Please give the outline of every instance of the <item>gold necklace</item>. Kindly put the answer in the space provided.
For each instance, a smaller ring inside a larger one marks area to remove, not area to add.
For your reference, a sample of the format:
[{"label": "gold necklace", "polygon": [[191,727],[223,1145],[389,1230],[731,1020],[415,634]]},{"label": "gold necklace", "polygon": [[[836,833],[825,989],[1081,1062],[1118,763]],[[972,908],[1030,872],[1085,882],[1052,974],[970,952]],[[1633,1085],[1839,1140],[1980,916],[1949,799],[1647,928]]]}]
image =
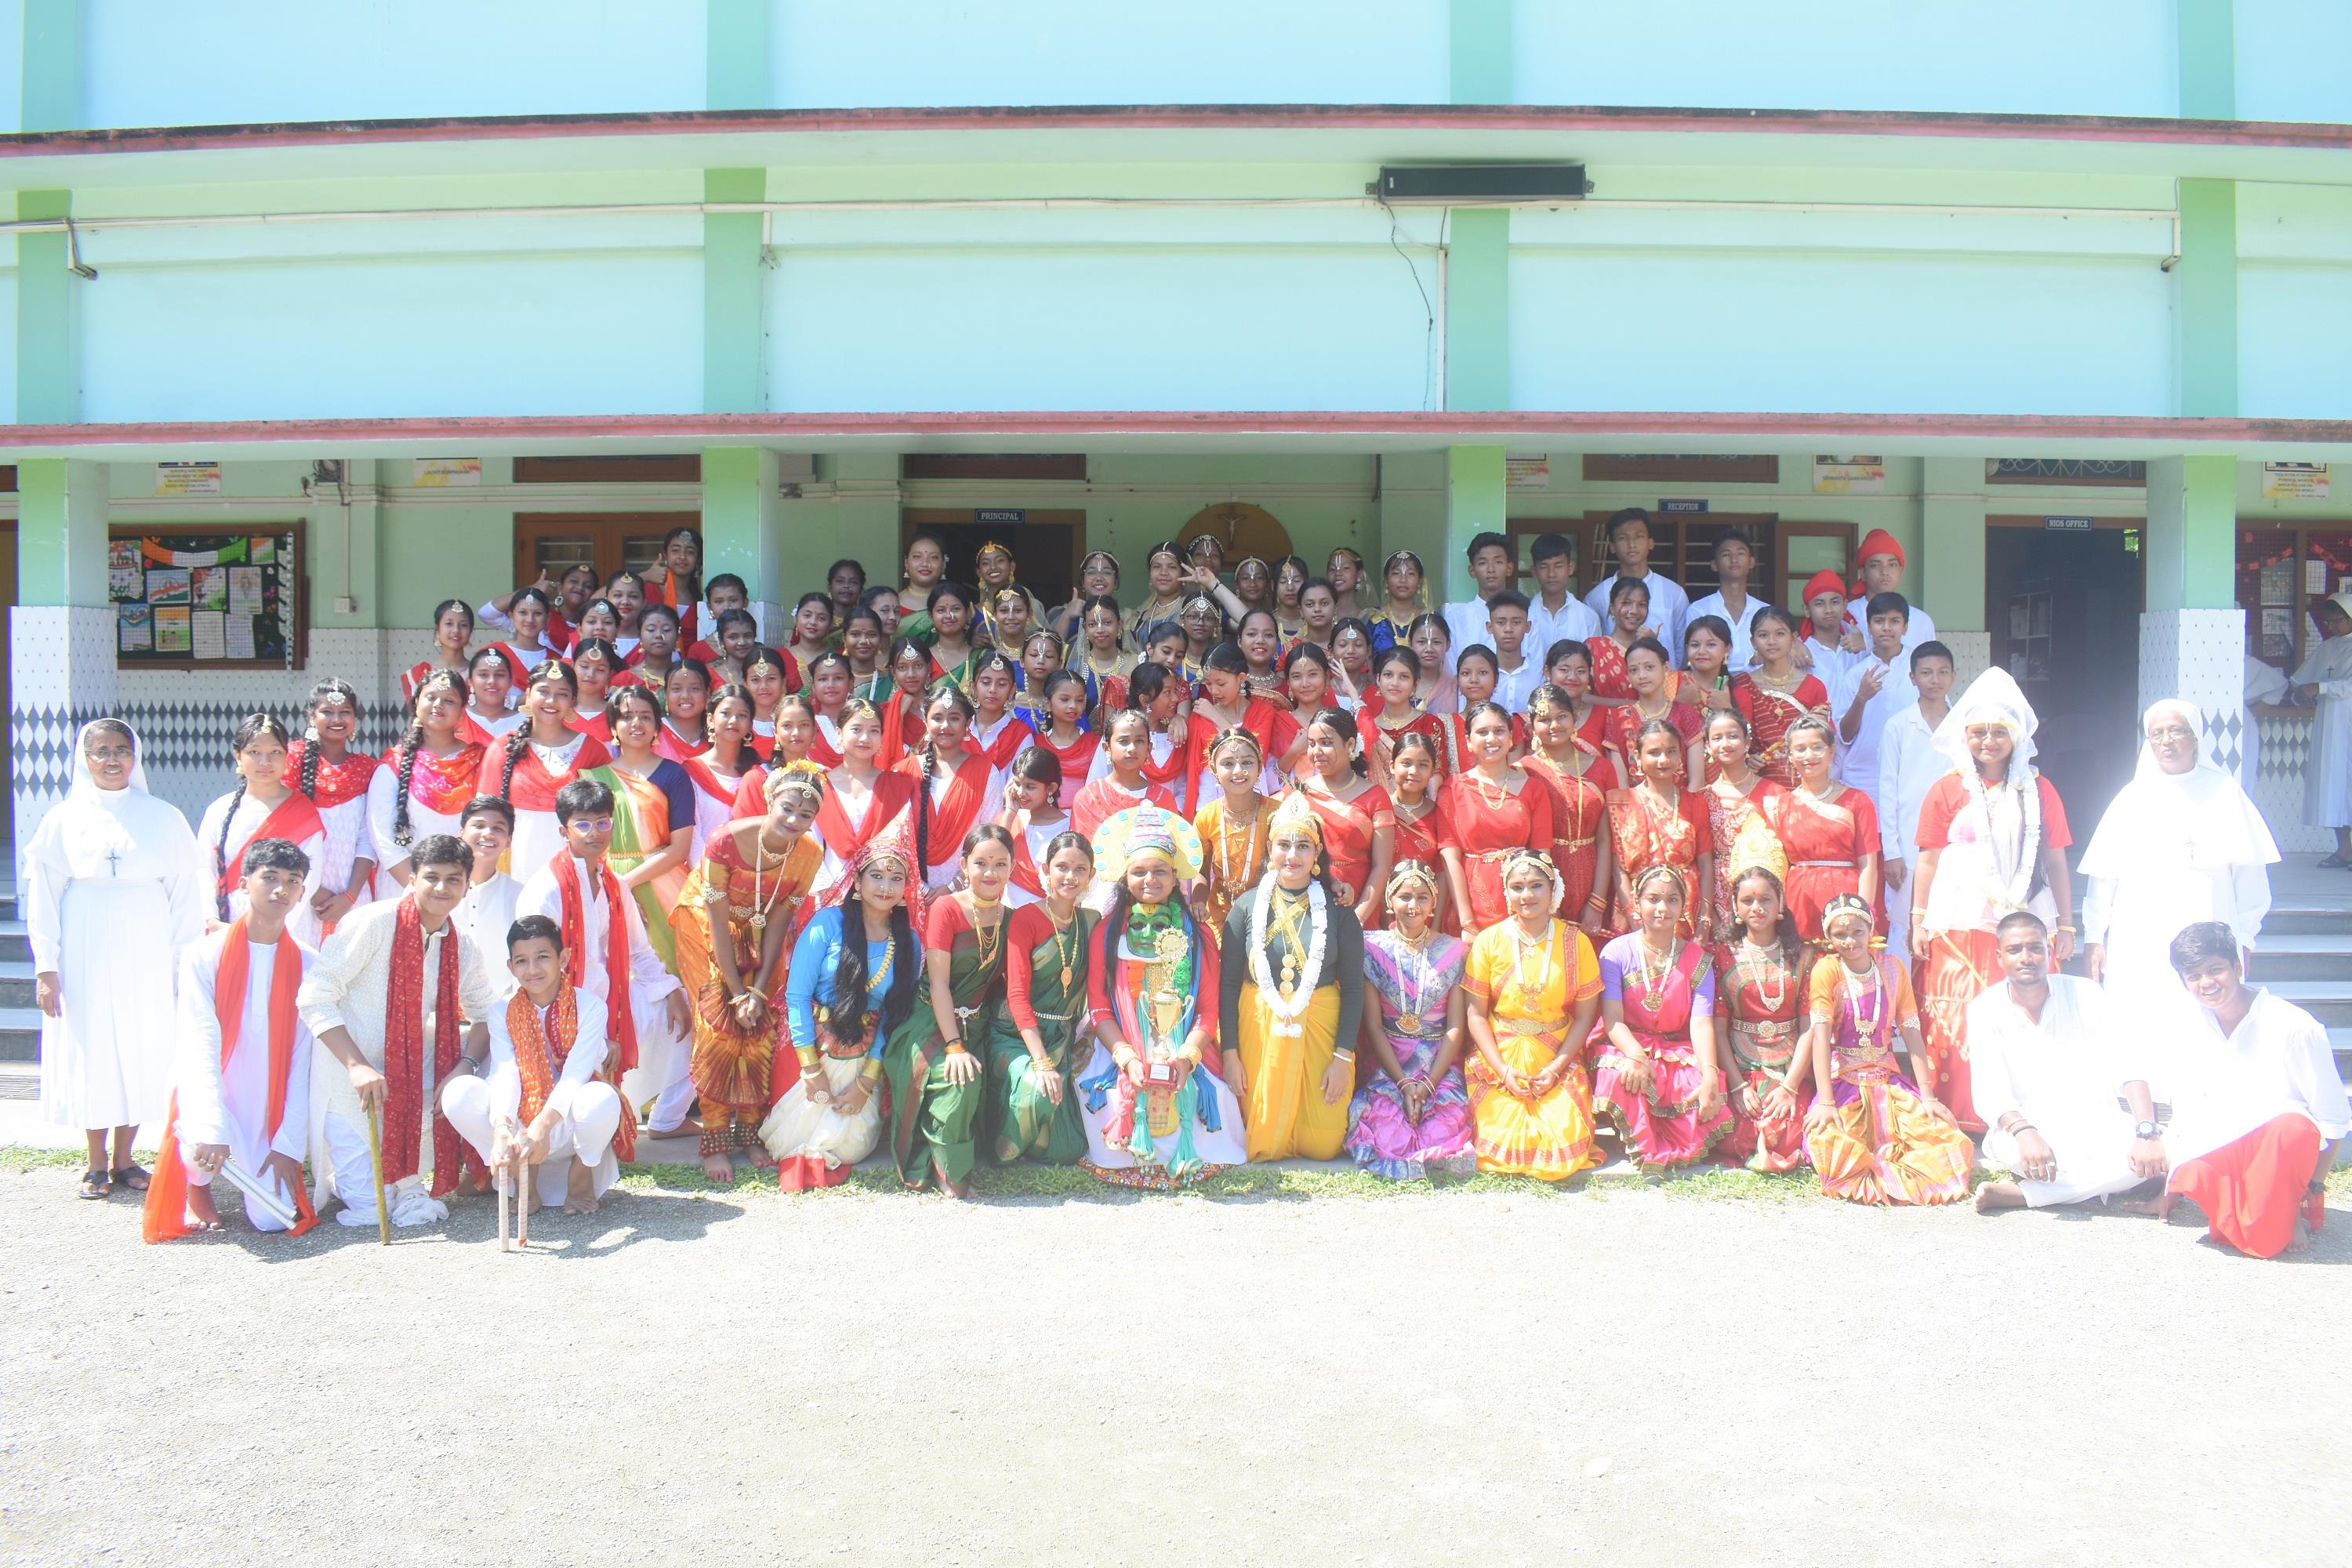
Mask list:
[{"label": "gold necklace", "polygon": [[[1054,917],[1048,908],[1049,919],[1054,920],[1053,940],[1059,964],[1059,975],[1063,996],[1063,1005],[1066,1007],[1074,977],[1075,959],[1078,951],[1075,930],[1077,916],[1074,908],[1066,923]],[[1064,948],[1063,940],[1066,930],[1072,935],[1073,941],[1068,948]]]},{"label": "gold necklace", "polygon": [[[1001,900],[992,903],[983,902],[975,894],[971,900],[971,921],[980,967],[984,970],[990,967],[1003,941],[1003,923]],[[999,920],[984,926],[978,917],[982,910],[994,909],[1000,911]]]},{"label": "gold necklace", "polygon": [[1474,789],[1491,809],[1499,810],[1513,795],[1507,784],[1491,784],[1479,770],[1474,769],[1462,775],[1472,784]]},{"label": "gold necklace", "polygon": [[1218,826],[1218,868],[1221,882],[1229,887],[1236,887],[1252,879],[1257,855],[1254,834],[1261,805],[1253,804],[1249,816],[1243,821],[1244,857],[1244,865],[1236,871],[1231,862],[1231,812],[1220,809]]},{"label": "gold necklace", "polygon": [[1276,888],[1276,923],[1272,934],[1286,939],[1288,946],[1282,962],[1281,989],[1286,997],[1295,994],[1300,974],[1300,962],[1308,946],[1301,928],[1309,907],[1307,895]]},{"label": "gold necklace", "polygon": [[1751,679],[1769,689],[1778,692],[1786,692],[1793,689],[1804,679],[1802,670],[1792,669],[1787,677],[1773,677],[1760,668],[1749,672]]},{"label": "gold necklace", "polygon": [[[1514,939],[1513,980],[1520,994],[1520,1005],[1523,1010],[1534,1007],[1548,984],[1550,974],[1555,921],[1548,920],[1545,931],[1540,938],[1529,939],[1515,919],[1512,928]],[[1524,960],[1530,946],[1540,948],[1543,961],[1534,983],[1531,986],[1525,977]]]},{"label": "gold necklace", "polygon": [[1681,942],[1678,935],[1670,936],[1666,952],[1653,965],[1653,952],[1645,933],[1639,942],[1640,960],[1639,973],[1646,997],[1654,1003],[1661,993],[1665,977],[1671,971]]},{"label": "gold necklace", "polygon": [[1758,990],[1768,1011],[1777,1014],[1785,1004],[1789,994],[1790,976],[1785,965],[1780,966],[1780,985],[1777,994],[1769,988],[1766,978],[1768,962],[1779,956],[1775,950],[1759,946],[1750,935],[1743,934],[1741,945],[1746,966],[1756,974]]},{"label": "gold necklace", "polygon": [[746,921],[754,932],[763,934],[767,921],[766,906],[761,882],[766,858],[766,830],[764,825],[755,836],[754,853],[752,911]]}]

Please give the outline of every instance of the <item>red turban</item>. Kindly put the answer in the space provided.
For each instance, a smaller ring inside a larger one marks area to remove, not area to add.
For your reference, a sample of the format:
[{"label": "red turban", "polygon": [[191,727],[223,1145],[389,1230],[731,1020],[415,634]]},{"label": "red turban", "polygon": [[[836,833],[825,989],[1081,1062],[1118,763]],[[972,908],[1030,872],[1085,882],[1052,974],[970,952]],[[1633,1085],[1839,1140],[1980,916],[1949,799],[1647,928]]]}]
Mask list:
[{"label": "red turban", "polygon": [[1839,573],[1825,569],[1815,574],[1806,585],[1803,592],[1803,602],[1809,605],[1813,599],[1825,593],[1834,593],[1847,597],[1847,585]]}]

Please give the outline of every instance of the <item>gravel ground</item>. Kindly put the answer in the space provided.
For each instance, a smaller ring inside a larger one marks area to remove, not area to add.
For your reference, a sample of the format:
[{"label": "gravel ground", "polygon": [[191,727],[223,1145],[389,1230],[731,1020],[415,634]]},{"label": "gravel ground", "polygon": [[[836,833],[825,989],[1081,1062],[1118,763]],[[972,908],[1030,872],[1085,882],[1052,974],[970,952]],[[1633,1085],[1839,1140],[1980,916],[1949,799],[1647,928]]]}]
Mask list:
[{"label": "gravel ground", "polygon": [[1867,1211],[1826,1202],[1712,1201],[1646,1190],[1353,1197],[1006,1199],[968,1207],[894,1194],[633,1194],[588,1220],[539,1215],[537,1256],[499,1257],[486,1202],[459,1205],[450,1229],[378,1247],[372,1228],[270,1242],[243,1233],[142,1248],[129,1202],[76,1203],[69,1168],[0,1173],[0,1559],[36,1563],[2343,1563],[2350,1554],[2352,1450],[2335,1433],[2352,1390],[2341,1339],[2352,1213],[2301,1259],[2264,1265],[2203,1244],[2195,1226],[2105,1215]]}]

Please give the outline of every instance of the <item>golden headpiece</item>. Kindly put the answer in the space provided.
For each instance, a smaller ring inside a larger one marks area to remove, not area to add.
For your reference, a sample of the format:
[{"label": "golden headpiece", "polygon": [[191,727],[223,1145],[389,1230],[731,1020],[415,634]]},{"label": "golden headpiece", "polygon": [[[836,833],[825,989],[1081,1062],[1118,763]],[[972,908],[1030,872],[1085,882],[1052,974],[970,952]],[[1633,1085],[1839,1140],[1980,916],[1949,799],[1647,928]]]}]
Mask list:
[{"label": "golden headpiece", "polygon": [[1513,851],[1504,861],[1500,878],[1507,886],[1514,875],[1523,868],[1531,867],[1539,869],[1551,882],[1553,892],[1553,902],[1555,909],[1565,897],[1566,888],[1564,879],[1555,863],[1548,854],[1530,848],[1520,848]]},{"label": "golden headpiece", "polygon": [[1842,893],[1830,900],[1824,908],[1822,919],[1822,928],[1825,936],[1838,921],[1848,918],[1859,918],[1874,927],[1875,916],[1871,904],[1854,893]]},{"label": "golden headpiece", "polygon": [[1179,815],[1158,806],[1148,805],[1123,809],[1107,819],[1096,832],[1094,842],[1097,873],[1110,881],[1121,878],[1129,866],[1141,859],[1155,858],[1164,860],[1174,869],[1180,880],[1188,881],[1198,876],[1202,857],[1201,838],[1192,824]]},{"label": "golden headpiece", "polygon": [[1778,881],[1786,882],[1787,858],[1785,848],[1759,813],[1752,813],[1733,838],[1729,852],[1729,864],[1736,876],[1752,868],[1766,870]]},{"label": "golden headpiece", "polygon": [[1269,821],[1269,838],[1279,837],[1286,832],[1305,835],[1312,837],[1319,848],[1324,845],[1323,826],[1320,818],[1303,793],[1294,789],[1281,797]]},{"label": "golden headpiece", "polygon": [[1660,862],[1644,868],[1633,879],[1632,890],[1637,898],[1650,882],[1661,877],[1670,879],[1686,904],[1690,895],[1690,878],[1680,867],[1667,862]]},{"label": "golden headpiece", "polygon": [[772,806],[786,793],[803,793],[821,805],[828,780],[825,771],[814,763],[803,759],[784,764],[771,771],[766,777],[762,787],[763,798]]},{"label": "golden headpiece", "polygon": [[1417,860],[1407,859],[1398,863],[1389,878],[1384,892],[1386,898],[1392,898],[1401,886],[1410,883],[1418,882],[1428,889],[1433,897],[1438,893],[1438,882],[1433,871],[1424,864]]}]

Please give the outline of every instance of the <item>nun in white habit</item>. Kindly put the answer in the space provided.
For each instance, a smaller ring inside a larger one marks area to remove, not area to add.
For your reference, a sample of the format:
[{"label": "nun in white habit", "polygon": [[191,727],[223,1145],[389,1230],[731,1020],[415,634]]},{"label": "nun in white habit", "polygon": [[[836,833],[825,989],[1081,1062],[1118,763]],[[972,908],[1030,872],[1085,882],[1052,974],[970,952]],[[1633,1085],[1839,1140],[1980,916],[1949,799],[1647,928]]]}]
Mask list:
[{"label": "nun in white habit", "polygon": [[2272,835],[2238,780],[2212,763],[2204,745],[2199,711],[2186,701],[2168,699],[2152,705],[2143,718],[2144,742],[2134,778],[2108,806],[2079,864],[2089,886],[2081,910],[2087,970],[2126,1015],[2160,1005],[2184,1013],[2189,1005],[2168,961],[2171,941],[2189,924],[2217,921],[2230,925],[2241,949],[2252,951],[2272,902],[2266,867],[2281,858]]},{"label": "nun in white habit", "polygon": [[147,1175],[131,1157],[136,1127],[163,1118],[168,1105],[176,1025],[173,994],[176,948],[202,934],[211,899],[195,840],[181,811],[148,794],[136,735],[119,720],[102,719],[85,725],[76,737],[70,793],[45,815],[28,846],[26,920],[42,1021],[40,1108],[46,1122],[85,1131],[90,1155],[80,1195],[104,1198],[114,1184],[143,1191]]}]

